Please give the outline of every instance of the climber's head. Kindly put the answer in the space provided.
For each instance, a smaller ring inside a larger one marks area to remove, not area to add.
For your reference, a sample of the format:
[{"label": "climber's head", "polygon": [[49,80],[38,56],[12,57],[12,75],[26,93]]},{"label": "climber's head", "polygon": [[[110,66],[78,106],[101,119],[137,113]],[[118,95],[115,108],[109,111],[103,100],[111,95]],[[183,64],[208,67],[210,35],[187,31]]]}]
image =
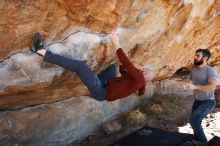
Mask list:
[{"label": "climber's head", "polygon": [[154,76],[154,72],[152,68],[150,67],[145,67],[140,71],[142,71],[146,82],[151,81],[153,80]]}]

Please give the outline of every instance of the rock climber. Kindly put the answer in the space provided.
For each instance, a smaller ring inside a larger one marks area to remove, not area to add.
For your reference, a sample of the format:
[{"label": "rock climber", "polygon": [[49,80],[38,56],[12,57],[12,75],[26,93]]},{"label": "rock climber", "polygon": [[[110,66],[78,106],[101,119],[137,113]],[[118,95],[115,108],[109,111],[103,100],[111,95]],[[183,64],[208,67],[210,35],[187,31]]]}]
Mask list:
[{"label": "rock climber", "polygon": [[120,62],[119,71],[122,75],[116,78],[116,65],[112,64],[107,67],[104,71],[97,75],[93,73],[89,67],[83,62],[79,60],[70,59],[57,54],[52,53],[44,48],[44,43],[42,39],[41,35],[38,31],[34,36],[33,42],[33,46],[31,49],[31,51],[38,54],[43,57],[43,60],[50,63],[55,64],[76,73],[84,84],[86,85],[91,94],[91,97],[99,101],[107,100],[108,101],[112,101],[126,97],[133,93],[137,91],[139,96],[144,95],[146,82],[153,80],[153,70],[148,67],[144,67],[143,69],[139,69],[134,66],[128,58],[121,47],[121,45],[119,42],[119,38],[114,31],[110,34],[110,38],[113,44],[113,48],[116,53],[118,58]]}]

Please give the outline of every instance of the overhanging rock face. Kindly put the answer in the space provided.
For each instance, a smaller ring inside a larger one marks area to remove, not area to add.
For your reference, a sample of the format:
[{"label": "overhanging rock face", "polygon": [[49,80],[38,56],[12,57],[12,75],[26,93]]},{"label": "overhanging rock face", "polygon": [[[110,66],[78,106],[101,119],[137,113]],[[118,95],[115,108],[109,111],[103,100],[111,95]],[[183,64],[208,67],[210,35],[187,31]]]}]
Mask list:
[{"label": "overhanging rock face", "polygon": [[[132,62],[138,67],[142,67],[150,64],[154,66],[155,76],[155,80],[165,78],[170,76],[177,70],[182,67],[189,65],[193,59],[194,51],[199,48],[219,48],[220,29],[219,0],[207,1],[209,0],[198,1],[184,0],[186,1],[174,0],[164,0],[150,1],[138,0],[126,1],[112,0],[108,1],[98,0],[89,1],[77,0],[73,1],[69,0],[59,0],[55,1],[45,0],[36,1],[32,0],[28,1],[17,1],[1,1],[0,4],[0,41],[0,109],[13,109],[32,105],[57,101],[74,96],[85,95],[89,95],[87,90],[75,75],[69,72],[65,72],[62,68],[48,64],[42,62],[42,58],[28,51],[31,44],[32,38],[35,32],[39,31],[43,36],[45,40],[47,49],[70,58],[83,60],[90,66],[93,71],[97,73],[106,67],[111,63],[116,63],[115,53],[109,40],[109,33],[114,29],[118,34],[122,45]],[[215,59],[211,62],[214,63],[219,60],[218,49],[215,54]]]},{"label": "overhanging rock face", "polygon": [[[22,124],[18,125],[18,129],[24,129],[21,135],[17,133],[4,128],[0,129],[1,133],[8,133],[4,136],[0,137],[4,141],[5,139],[16,140],[21,139],[25,141],[31,140],[33,136],[27,131],[27,127],[18,115],[26,117],[26,113],[23,109],[28,109],[29,106],[44,105],[50,107],[49,113],[55,112],[57,115],[55,121],[60,120],[62,114],[65,106],[60,106],[62,110],[58,109],[58,103],[63,104],[61,100],[74,100],[69,98],[73,97],[79,102],[70,102],[74,105],[70,109],[78,106],[79,103],[84,104],[90,104],[77,96],[89,96],[89,92],[76,75],[60,67],[43,62],[42,57],[32,53],[29,51],[34,33],[38,31],[42,34],[45,41],[46,49],[69,58],[82,60],[96,73],[98,73],[112,63],[118,63],[115,53],[109,40],[109,33],[114,30],[119,35],[121,44],[131,60],[136,66],[141,68],[149,64],[154,66],[155,80],[160,80],[172,76],[179,68],[190,66],[192,61],[195,50],[199,48],[209,48],[213,53],[213,59],[209,62],[216,66],[219,62],[220,26],[220,4],[219,0],[135,0],[124,1],[118,0],[58,0],[54,1],[48,0],[40,0],[36,1],[32,0],[25,1],[15,0],[1,0],[0,5],[0,110],[5,111],[1,113],[0,127],[13,127],[19,124],[19,119]],[[41,123],[40,119],[36,120],[42,110],[38,106],[33,108],[30,114],[34,117],[28,122],[39,121],[36,123]],[[117,109],[113,115],[122,111],[120,105],[116,104]],[[43,132],[39,126],[38,131],[49,135],[51,131]],[[60,136],[61,142],[66,141],[65,136]],[[107,119],[109,113],[100,113]],[[131,98],[131,103],[135,103],[136,99]],[[119,102],[126,104],[126,99]],[[136,104],[130,104],[127,109]],[[66,120],[71,124],[76,122]],[[51,124],[43,123],[45,127]],[[33,117],[28,114],[28,119]],[[76,128],[69,131],[75,130],[80,134]],[[8,110],[15,110],[14,112],[6,111]],[[47,113],[42,117],[46,118]],[[108,103],[98,103],[104,105]],[[84,113],[79,111],[79,115]],[[50,120],[53,116],[48,116]],[[86,120],[91,120],[89,116]],[[16,122],[7,122],[11,120]],[[102,111],[102,107],[98,110]],[[85,135],[82,131],[81,135]]]}]

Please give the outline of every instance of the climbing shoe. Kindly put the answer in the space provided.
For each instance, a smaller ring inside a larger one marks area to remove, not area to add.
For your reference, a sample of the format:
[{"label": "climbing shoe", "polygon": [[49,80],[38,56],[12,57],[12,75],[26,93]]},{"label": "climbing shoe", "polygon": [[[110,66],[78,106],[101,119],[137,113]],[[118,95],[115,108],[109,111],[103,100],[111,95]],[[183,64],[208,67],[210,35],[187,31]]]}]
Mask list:
[{"label": "climbing shoe", "polygon": [[44,46],[43,41],[41,37],[41,34],[38,32],[36,32],[33,39],[33,43],[31,49],[30,50],[35,53],[39,50],[42,49],[43,49]]}]

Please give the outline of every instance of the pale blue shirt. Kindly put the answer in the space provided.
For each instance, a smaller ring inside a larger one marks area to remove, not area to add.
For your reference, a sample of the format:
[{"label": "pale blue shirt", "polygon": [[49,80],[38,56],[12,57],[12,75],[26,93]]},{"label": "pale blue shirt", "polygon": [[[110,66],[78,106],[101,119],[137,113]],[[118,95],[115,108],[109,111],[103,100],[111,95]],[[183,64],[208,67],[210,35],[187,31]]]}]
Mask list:
[{"label": "pale blue shirt", "polygon": [[[208,84],[208,80],[218,80],[219,78],[217,71],[213,68],[207,65],[202,68],[196,67],[191,70],[189,77],[190,81],[191,79],[193,83],[195,85],[204,85]],[[193,97],[194,95],[195,99],[200,100],[205,100],[209,99],[210,100],[214,100],[215,98],[214,94],[214,90],[212,91],[208,91],[194,90],[193,93]]]}]

